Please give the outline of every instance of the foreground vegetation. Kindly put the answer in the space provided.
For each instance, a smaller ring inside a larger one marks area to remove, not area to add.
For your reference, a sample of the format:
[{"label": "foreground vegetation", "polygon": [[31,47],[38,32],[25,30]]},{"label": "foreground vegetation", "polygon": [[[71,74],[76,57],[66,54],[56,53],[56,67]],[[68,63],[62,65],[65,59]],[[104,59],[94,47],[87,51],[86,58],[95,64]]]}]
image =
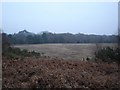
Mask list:
[{"label": "foreground vegetation", "polygon": [[95,52],[96,61],[99,61],[100,60],[104,62],[115,62],[120,63],[120,48],[116,48],[104,47],[106,48],[99,49],[99,50]]},{"label": "foreground vegetation", "polygon": [[44,56],[44,54],[43,53],[39,53],[34,51],[29,52],[28,50],[24,49],[22,50],[18,48],[10,47],[3,53],[1,54],[6,57],[8,59],[14,59],[12,60],[17,59],[22,59],[26,57],[30,57],[30,56],[38,58],[42,56]]},{"label": "foreground vegetation", "polygon": [[93,89],[97,88],[101,88],[110,90],[113,89],[117,89],[120,84],[120,82],[118,78],[118,67],[117,63],[109,63],[111,64],[105,63],[99,63],[91,62],[66,60],[61,60],[57,58],[34,58],[30,57],[28,58],[24,58],[24,60],[9,60],[5,58],[2,59],[4,59],[3,64],[3,88],[45,88],[85,88],[93,90]]},{"label": "foreground vegetation", "polygon": [[14,58],[12,57],[8,58],[9,54],[8,56],[4,55],[3,56],[3,66],[2,70],[3,70],[2,74],[3,76],[2,87],[5,88],[48,88],[84,88],[89,90],[98,89],[112,90],[113,89],[118,90],[119,88],[120,83],[118,75],[119,73],[119,67],[117,62],[113,62],[109,63],[107,62],[103,62],[103,61],[99,63],[99,62],[86,61],[74,60],[65,60],[58,58],[47,57],[43,57],[39,56],[39,58],[33,57],[34,55],[34,53],[32,57],[32,52],[28,52],[24,50],[22,51],[21,49],[20,51],[15,48],[11,48],[12,50],[11,54],[16,51],[17,51],[15,54],[21,57],[22,56],[18,54],[20,53],[25,55],[23,59],[19,58],[20,57]]},{"label": "foreground vegetation", "polygon": [[[118,89],[119,89],[120,83],[118,76],[119,72],[119,68],[118,64],[114,59],[116,58],[110,58],[109,55],[104,56],[105,61],[109,61],[109,59],[114,60],[110,63],[106,62],[104,62],[104,60],[102,62],[83,61],[77,60],[65,60],[58,58],[46,57],[42,57],[40,53],[34,52],[30,52],[26,50],[21,50],[18,48],[13,48],[7,40],[6,37],[3,37],[4,41],[3,40],[3,45],[2,49],[3,49],[2,55],[3,53],[2,62],[2,71],[3,69],[2,76],[3,74],[2,81],[2,85],[3,89],[6,88],[52,88],[85,88],[89,90],[98,89],[98,88],[107,90]],[[98,55],[101,55],[100,51],[104,55],[103,52],[108,54],[108,51],[112,52],[111,51],[112,49],[107,49],[103,50],[99,50],[96,54],[98,59],[103,59]],[[22,59],[20,58],[23,57]]]}]

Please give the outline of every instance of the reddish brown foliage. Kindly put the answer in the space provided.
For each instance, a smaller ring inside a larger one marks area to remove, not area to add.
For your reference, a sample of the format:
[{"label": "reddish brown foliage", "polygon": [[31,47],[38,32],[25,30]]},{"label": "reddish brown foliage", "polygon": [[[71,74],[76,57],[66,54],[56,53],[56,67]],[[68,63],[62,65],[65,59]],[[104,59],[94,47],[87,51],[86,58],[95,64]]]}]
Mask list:
[{"label": "reddish brown foliage", "polygon": [[26,58],[23,60],[6,60],[4,57],[3,64],[3,88],[44,88],[89,88],[87,89],[96,88],[106,88],[104,89],[118,88],[118,85],[120,85],[120,83],[118,79],[118,67],[117,63],[110,63],[112,64],[104,63],[98,63],[81,61],[69,60],[59,60],[57,57],[57,60],[52,58],[38,58],[40,59],[33,58],[29,57],[31,58]]}]

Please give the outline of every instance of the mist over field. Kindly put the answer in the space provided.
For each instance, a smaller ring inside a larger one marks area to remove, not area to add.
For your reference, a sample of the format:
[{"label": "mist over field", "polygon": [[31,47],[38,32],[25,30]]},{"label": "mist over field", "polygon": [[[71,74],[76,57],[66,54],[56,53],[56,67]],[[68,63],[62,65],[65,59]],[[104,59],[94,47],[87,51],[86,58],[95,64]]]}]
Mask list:
[{"label": "mist over field", "polygon": [[116,2],[55,2],[30,2],[32,3],[26,2],[3,2],[2,5],[2,22],[2,26],[0,22],[2,33],[2,88],[5,89],[10,89],[8,88],[17,89],[29,88],[33,89],[40,88],[38,89],[51,88],[75,88],[93,90],[100,89],[111,90],[116,89],[114,90],[119,90],[120,83],[119,76],[120,49],[119,45],[118,24],[118,3]]}]

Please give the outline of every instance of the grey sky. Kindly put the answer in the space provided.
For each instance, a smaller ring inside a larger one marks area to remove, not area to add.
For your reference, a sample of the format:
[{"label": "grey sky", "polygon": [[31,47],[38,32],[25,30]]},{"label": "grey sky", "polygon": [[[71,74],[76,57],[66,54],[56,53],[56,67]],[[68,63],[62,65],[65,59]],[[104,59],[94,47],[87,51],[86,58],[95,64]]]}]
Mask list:
[{"label": "grey sky", "polygon": [[17,33],[18,31],[26,29],[27,30],[31,32],[38,33],[42,31],[48,31],[58,33],[63,33],[67,32],[74,33],[78,33],[97,34],[115,34],[117,33],[118,23],[118,3],[116,2],[83,2],[74,2],[76,3],[70,2],[72,3],[68,2],[59,3],[61,2],[55,3],[37,3],[39,2],[33,3],[26,2],[22,3],[8,2],[2,4],[2,28],[4,32],[9,33]]}]

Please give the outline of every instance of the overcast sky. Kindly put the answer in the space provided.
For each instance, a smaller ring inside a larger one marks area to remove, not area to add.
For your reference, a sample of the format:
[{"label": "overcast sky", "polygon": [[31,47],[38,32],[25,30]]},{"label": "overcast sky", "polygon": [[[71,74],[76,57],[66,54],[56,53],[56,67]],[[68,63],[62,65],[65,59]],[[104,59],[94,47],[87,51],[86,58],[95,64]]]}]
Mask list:
[{"label": "overcast sky", "polygon": [[115,34],[117,33],[118,23],[118,3],[116,2],[73,2],[68,2],[46,3],[38,2],[34,3],[26,2],[21,3],[21,2],[16,3],[14,2],[7,2],[2,4],[2,28],[4,32],[9,33],[16,33],[20,31],[25,29],[31,32],[38,33],[42,31],[48,31],[58,33],[67,33],[65,32],[73,33],[77,33],[96,34]]}]

